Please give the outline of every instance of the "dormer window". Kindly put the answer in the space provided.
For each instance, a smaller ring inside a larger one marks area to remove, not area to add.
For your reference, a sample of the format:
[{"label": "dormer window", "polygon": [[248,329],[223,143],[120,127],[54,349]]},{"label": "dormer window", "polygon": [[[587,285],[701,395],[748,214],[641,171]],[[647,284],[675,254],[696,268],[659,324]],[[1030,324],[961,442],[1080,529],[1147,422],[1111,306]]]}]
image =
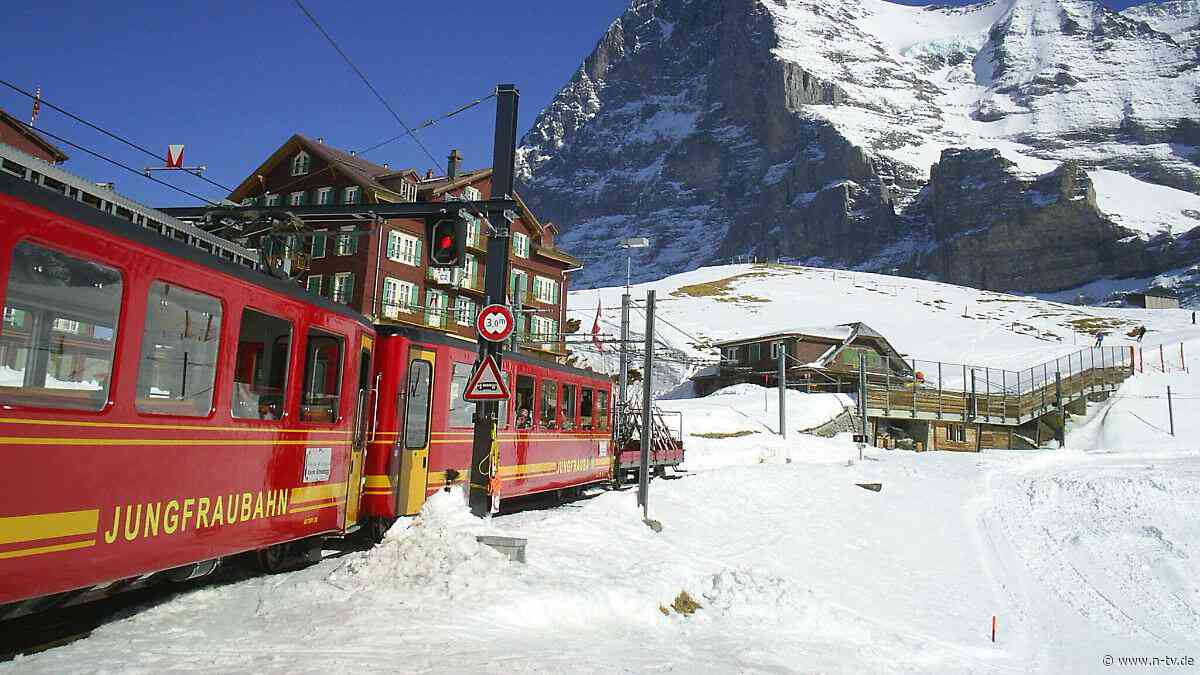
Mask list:
[{"label": "dormer window", "polygon": [[300,152],[292,159],[291,172],[291,176],[299,176],[308,174],[311,166],[311,157],[305,152]]}]

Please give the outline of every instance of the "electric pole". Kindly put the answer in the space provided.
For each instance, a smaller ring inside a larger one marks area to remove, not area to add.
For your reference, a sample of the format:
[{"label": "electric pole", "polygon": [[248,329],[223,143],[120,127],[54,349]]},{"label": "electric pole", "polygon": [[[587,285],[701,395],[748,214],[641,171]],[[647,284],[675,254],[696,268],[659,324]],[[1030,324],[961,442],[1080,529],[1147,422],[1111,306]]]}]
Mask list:
[{"label": "electric pole", "polygon": [[617,408],[617,424],[615,424],[616,438],[618,442],[623,436],[627,422],[626,417],[628,405],[627,391],[629,358],[628,348],[630,308],[630,297],[628,290],[622,296],[621,319],[621,332],[618,397]]},{"label": "electric pole", "polygon": [[786,380],[786,350],[785,343],[781,342],[779,345],[778,364],[779,421],[780,433],[782,438],[786,438],[786,393],[787,389]]},{"label": "electric pole", "polygon": [[652,392],[652,374],[654,347],[655,290],[648,290],[646,299],[645,354],[644,360],[643,383],[642,428],[640,447],[640,461],[638,501],[643,511],[643,520],[648,519],[649,454],[653,441]]},{"label": "electric pole", "polygon": [[[469,481],[469,503],[472,514],[478,517],[484,517],[491,513],[493,495],[489,494],[489,485],[499,470],[499,448],[496,432],[499,403],[494,401],[477,402]],[[497,100],[491,199],[511,199],[514,195],[514,181],[519,93],[513,84],[499,84],[496,89]],[[490,226],[486,262],[485,289],[486,304],[505,304],[511,235],[511,218],[515,220],[515,214],[499,209],[489,209],[487,216]],[[503,342],[490,342],[479,336],[479,368],[490,355],[500,367],[504,346]]]}]

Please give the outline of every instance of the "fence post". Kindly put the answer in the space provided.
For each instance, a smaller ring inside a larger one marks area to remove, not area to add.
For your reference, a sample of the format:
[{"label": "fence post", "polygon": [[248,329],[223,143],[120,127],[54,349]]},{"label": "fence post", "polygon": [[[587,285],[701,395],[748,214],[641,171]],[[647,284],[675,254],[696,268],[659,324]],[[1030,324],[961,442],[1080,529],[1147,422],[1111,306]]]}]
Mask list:
[{"label": "fence post", "polygon": [[884,360],[885,379],[886,395],[887,393],[885,408],[885,412],[890,416],[891,391],[890,382],[890,357],[885,355]]},{"label": "fence post", "polygon": [[1101,378],[1102,388],[1106,389],[1108,384],[1107,369],[1107,361],[1105,357],[1107,348],[1101,347]]},{"label": "fence post", "polygon": [[1163,373],[1166,373],[1165,364],[1164,349],[1162,344],[1160,344],[1160,368]]},{"label": "fence post", "polygon": [[[970,407],[969,395],[967,388],[967,366],[963,364],[963,377],[962,384],[964,408],[962,419],[964,423],[967,421]],[[965,307],[964,309],[964,315],[965,313]]]},{"label": "fence post", "polygon": [[1175,436],[1175,432],[1173,416],[1173,405],[1171,388],[1168,385],[1167,390],[1167,395],[1169,416],[1170,428],[1170,432],[1171,436]]},{"label": "fence post", "polygon": [[970,382],[971,386],[970,391],[970,404],[968,407],[971,415],[971,419],[977,418],[978,408],[978,398],[976,384],[976,372],[974,368],[971,368],[970,376]]},{"label": "fence post", "polygon": [[1043,367],[1044,373],[1042,389],[1042,410],[1044,411],[1046,407],[1047,403],[1046,398],[1046,394],[1048,386],[1048,364],[1044,362]]},{"label": "fence post", "polygon": [[1002,369],[1001,373],[1002,377],[1002,419],[1006,419],[1008,410],[1007,405],[1008,394],[1007,389],[1006,377],[1007,371]]},{"label": "fence post", "polygon": [[938,401],[937,416],[939,420],[942,419],[943,409],[943,383],[942,379],[943,375],[942,368],[942,362],[938,361]]},{"label": "fence post", "polygon": [[1186,373],[1187,371],[1184,350],[1184,345],[1182,341],[1180,344],[1181,367]]}]

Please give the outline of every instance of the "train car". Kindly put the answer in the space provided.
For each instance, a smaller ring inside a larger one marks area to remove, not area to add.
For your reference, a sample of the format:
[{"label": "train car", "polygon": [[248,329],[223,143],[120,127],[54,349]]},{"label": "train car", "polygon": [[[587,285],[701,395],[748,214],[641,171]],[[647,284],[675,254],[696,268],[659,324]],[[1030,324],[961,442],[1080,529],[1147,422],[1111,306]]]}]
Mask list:
[{"label": "train car", "polygon": [[256,550],[268,570],[308,556],[320,538],[352,530],[359,521],[369,379],[376,342],[373,327],[355,311],[308,293],[294,284],[218,258],[33,183],[0,173],[0,289],[4,310],[0,334],[0,456],[6,469],[0,499],[0,618],[93,598],[159,578],[182,580],[207,573],[225,556]]},{"label": "train car", "polygon": [[[650,475],[666,478],[668,470],[677,469],[684,459],[684,450],[682,426],[682,413],[675,411],[664,411],[653,405],[651,409],[652,439],[647,459]],[[628,482],[637,482],[641,464],[641,443],[642,409],[630,409],[628,414],[629,428],[619,435],[616,445],[614,469],[614,482],[618,487]]]},{"label": "train car", "polygon": [[[378,392],[371,405],[377,425],[372,429],[363,504],[373,526],[382,532],[396,517],[417,513],[430,494],[468,480],[473,438],[474,405],[461,399],[478,354],[474,344],[455,337],[414,327],[377,326],[379,363],[373,388]],[[500,444],[500,499],[556,490],[568,490],[612,480],[612,458],[610,450],[612,382],[597,373],[510,353],[503,358],[502,374],[513,393],[513,400],[501,404],[497,433]]]}]

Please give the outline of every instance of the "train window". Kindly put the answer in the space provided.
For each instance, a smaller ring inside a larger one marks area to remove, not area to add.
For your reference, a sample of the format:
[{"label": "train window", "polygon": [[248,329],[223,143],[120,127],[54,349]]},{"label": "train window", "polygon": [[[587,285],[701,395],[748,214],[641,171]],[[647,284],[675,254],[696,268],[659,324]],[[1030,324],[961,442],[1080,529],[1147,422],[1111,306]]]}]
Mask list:
[{"label": "train window", "polygon": [[316,329],[311,329],[308,334],[308,339],[303,398],[301,405],[301,420],[309,422],[335,423],[338,419],[341,371],[342,338],[338,336]]},{"label": "train window", "polygon": [[542,380],[541,385],[541,396],[539,418],[539,428],[551,430],[557,428],[557,388],[557,383],[551,380]]},{"label": "train window", "polygon": [[562,421],[561,428],[564,430],[571,430],[575,428],[576,401],[575,397],[576,389],[575,385],[564,384],[562,392]]},{"label": "train window", "polygon": [[464,400],[462,396],[472,373],[472,365],[454,362],[449,391],[449,413],[448,424],[452,427],[472,427],[475,409],[475,404]]},{"label": "train window", "polygon": [[428,443],[428,426],[429,419],[432,364],[427,361],[414,359],[410,362],[405,419],[405,448],[410,449],[423,449]]},{"label": "train window", "polygon": [[71,256],[27,242],[21,242],[14,247],[0,333],[0,403],[91,410],[101,410],[107,401],[123,284],[120,272],[110,267]]},{"label": "train window", "polygon": [[142,412],[191,416],[206,416],[211,412],[222,316],[221,304],[217,298],[160,281],[151,284],[148,296],[137,391],[137,409]]},{"label": "train window", "polygon": [[[508,400],[501,400],[499,403],[497,425],[500,428],[508,428],[508,421],[507,417],[508,413]],[[502,373],[501,376],[507,388],[507,386],[510,382],[508,373]]]},{"label": "train window", "polygon": [[585,430],[589,430],[593,429],[593,390],[589,388],[585,388],[581,390],[580,405],[580,420],[581,428]]},{"label": "train window", "polygon": [[608,429],[609,421],[609,391],[597,390],[596,428],[602,430]]},{"label": "train window", "polygon": [[518,429],[527,429],[533,427],[534,389],[534,379],[529,376],[518,375],[516,380],[515,403],[516,416],[514,425]]},{"label": "train window", "polygon": [[287,372],[288,374],[292,331],[292,325],[289,321],[261,313],[247,308],[242,315],[233,380],[232,407],[232,417],[246,419],[278,420],[282,418]]}]

